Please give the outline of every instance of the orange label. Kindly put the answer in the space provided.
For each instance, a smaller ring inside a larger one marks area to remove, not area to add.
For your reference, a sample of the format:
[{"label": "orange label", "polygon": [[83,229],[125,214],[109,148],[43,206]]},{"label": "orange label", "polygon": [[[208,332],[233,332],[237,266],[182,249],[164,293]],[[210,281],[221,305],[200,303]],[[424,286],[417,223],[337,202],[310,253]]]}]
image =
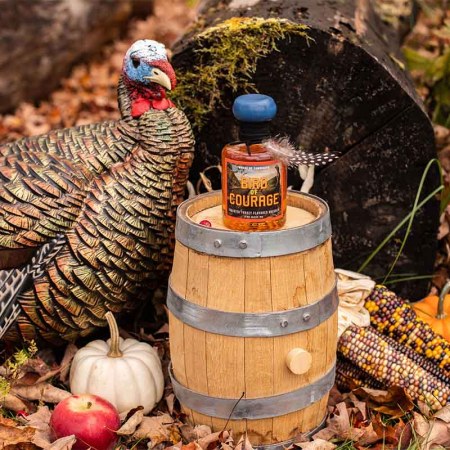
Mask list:
[{"label": "orange label", "polygon": [[224,213],[229,217],[252,221],[276,220],[282,217],[282,194],[284,187],[283,168],[281,162],[277,161],[249,162],[241,161],[225,158],[225,168],[226,168],[224,188]]}]

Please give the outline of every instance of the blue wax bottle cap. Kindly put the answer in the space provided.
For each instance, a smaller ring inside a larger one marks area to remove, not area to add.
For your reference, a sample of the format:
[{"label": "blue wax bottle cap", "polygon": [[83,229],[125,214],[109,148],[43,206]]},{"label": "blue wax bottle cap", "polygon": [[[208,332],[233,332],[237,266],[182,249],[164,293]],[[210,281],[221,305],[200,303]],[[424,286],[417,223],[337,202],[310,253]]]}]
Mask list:
[{"label": "blue wax bottle cap", "polygon": [[234,102],[232,111],[237,120],[244,122],[264,122],[272,120],[275,116],[277,112],[277,107],[275,102],[272,97],[260,94],[245,94],[236,98]]}]

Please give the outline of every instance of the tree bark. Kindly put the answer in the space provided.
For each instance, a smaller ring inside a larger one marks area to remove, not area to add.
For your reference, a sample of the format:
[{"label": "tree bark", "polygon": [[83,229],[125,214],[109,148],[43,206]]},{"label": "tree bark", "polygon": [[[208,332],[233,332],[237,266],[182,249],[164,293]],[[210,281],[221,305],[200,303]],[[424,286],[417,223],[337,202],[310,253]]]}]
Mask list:
[{"label": "tree bark", "polygon": [[[291,22],[309,26],[308,35],[312,40],[307,41],[301,36],[286,35],[277,42],[278,49],[258,61],[252,79],[258,92],[272,95],[278,104],[278,114],[273,123],[274,134],[286,135],[308,152],[321,152],[326,149],[341,152],[342,156],[328,167],[317,171],[312,193],[324,198],[330,206],[333,231],[334,266],[357,270],[369,255],[412,209],[424,168],[435,155],[434,137],[432,127],[408,74],[402,68],[398,32],[384,24],[373,11],[369,0],[305,0],[300,3],[294,0],[265,1],[261,0],[209,0],[202,6],[198,25],[181,39],[174,49],[173,61],[180,74],[180,85],[183,81],[182,74],[199,63],[206,64],[204,53],[199,52],[199,33],[232,17],[284,18]],[[213,111],[207,114],[204,126],[196,132],[197,154],[192,175],[194,182],[205,167],[218,163],[223,144],[237,139],[236,127],[231,112],[232,100],[245,89],[234,90],[225,87]],[[435,256],[439,213],[437,200],[431,200],[416,215],[405,247],[395,267],[394,274],[432,275]],[[394,259],[406,230],[404,226],[366,268],[365,272],[378,280],[383,279]],[[426,293],[429,280],[417,280],[392,286],[401,294],[417,299]],[[421,198],[440,185],[436,169],[427,176]],[[290,173],[290,182],[298,188],[300,181],[297,173]],[[202,46],[207,49],[207,42],[203,37]],[[192,95],[197,95],[193,86]]]},{"label": "tree bark", "polygon": [[17,0],[2,0],[0,12],[0,113],[13,109],[22,101],[34,101],[44,98],[57,87],[61,79],[69,73],[73,64],[85,57],[98,52],[103,44],[115,38],[125,27],[132,14],[142,15],[146,7],[150,15],[152,0],[95,1],[87,0],[35,0],[31,1]]}]

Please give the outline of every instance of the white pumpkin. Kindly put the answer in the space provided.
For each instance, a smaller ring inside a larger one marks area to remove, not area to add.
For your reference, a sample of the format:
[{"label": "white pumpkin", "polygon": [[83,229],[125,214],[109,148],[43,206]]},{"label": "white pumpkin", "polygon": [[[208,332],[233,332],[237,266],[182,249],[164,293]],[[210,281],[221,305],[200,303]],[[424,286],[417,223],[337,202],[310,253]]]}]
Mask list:
[{"label": "white pumpkin", "polygon": [[100,396],[109,401],[122,413],[138,406],[144,406],[144,413],[150,412],[162,397],[164,388],[164,379],[160,360],[155,349],[148,344],[132,339],[123,339],[119,337],[118,327],[112,313],[108,312],[105,316],[110,327],[111,337],[108,341],[96,340],[77,351],[73,360],[70,373],[70,389],[72,394],[92,394]]}]

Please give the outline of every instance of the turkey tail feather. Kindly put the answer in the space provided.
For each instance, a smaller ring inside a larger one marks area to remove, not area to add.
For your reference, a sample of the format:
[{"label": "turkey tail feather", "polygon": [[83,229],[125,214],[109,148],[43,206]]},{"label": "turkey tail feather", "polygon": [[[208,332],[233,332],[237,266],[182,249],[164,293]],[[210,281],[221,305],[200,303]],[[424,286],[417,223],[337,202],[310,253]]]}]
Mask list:
[{"label": "turkey tail feather", "polygon": [[42,276],[47,265],[52,260],[65,244],[66,240],[63,235],[60,234],[37,250],[30,263],[25,266],[20,268],[0,271],[0,340],[20,314],[21,310],[20,305],[17,300],[18,295],[25,290],[32,281]]}]

